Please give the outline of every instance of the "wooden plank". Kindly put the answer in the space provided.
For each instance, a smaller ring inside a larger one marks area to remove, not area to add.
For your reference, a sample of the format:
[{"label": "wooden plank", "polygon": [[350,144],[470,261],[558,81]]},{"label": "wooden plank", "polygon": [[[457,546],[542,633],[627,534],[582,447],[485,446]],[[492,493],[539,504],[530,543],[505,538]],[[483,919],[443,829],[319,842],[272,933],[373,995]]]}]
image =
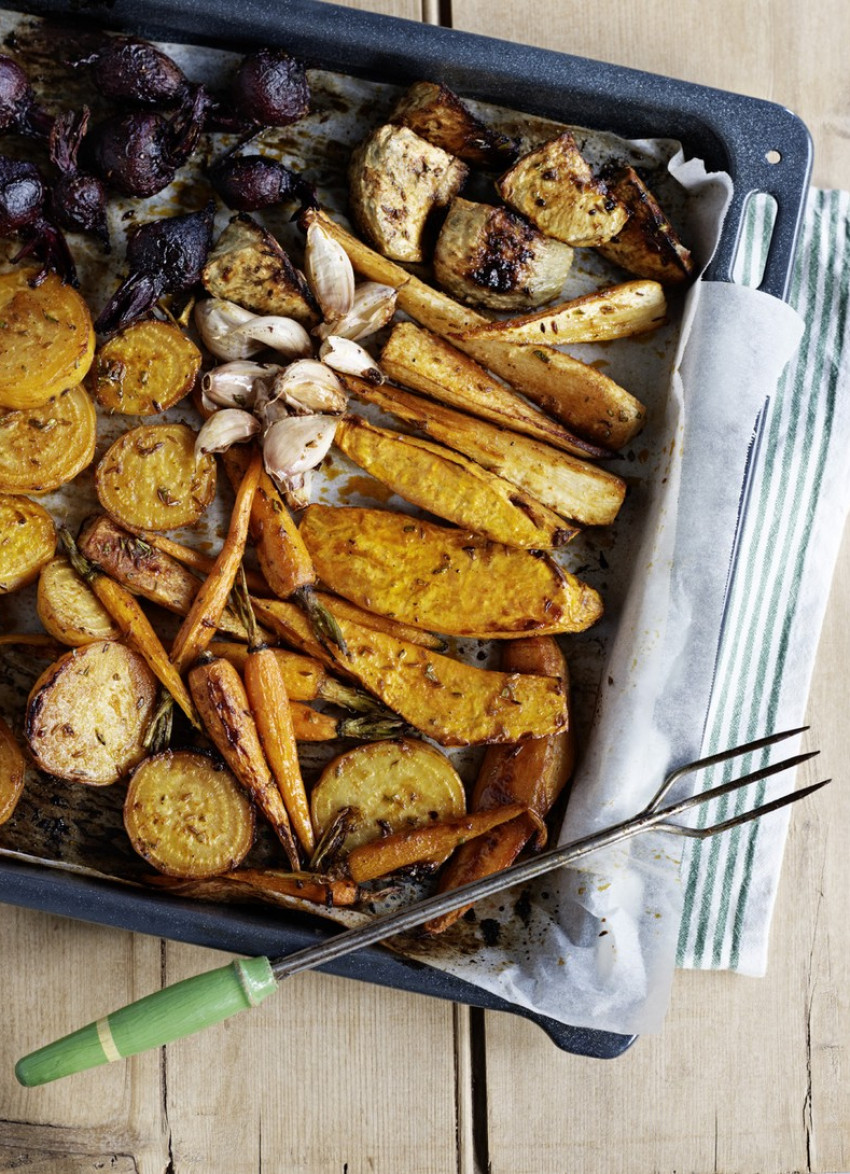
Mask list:
[{"label": "wooden plank", "polygon": [[[192,1156],[215,1154],[216,1169],[238,1174],[270,1169],[291,1174],[317,1174],[321,1171],[367,1170],[382,1174],[431,1174],[456,1167],[456,1104],[453,1005],[319,974],[307,974],[296,977],[261,1007],[167,1049],[166,1076],[174,1174],[196,1170]],[[221,964],[221,954],[171,943],[167,949],[167,976],[169,983]]]}]

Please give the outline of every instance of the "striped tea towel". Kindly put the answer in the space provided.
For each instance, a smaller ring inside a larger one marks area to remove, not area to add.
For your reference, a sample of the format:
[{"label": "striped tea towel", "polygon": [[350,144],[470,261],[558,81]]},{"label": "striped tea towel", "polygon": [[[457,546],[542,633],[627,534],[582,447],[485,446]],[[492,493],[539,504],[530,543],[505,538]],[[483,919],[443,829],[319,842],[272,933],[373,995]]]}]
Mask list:
[{"label": "striped tea towel", "polygon": [[[752,740],[765,732],[802,726],[817,645],[850,497],[850,192],[814,190],[810,193],[789,299],[806,324],[803,340],[765,411],[727,606],[704,745],[705,754]],[[738,828],[725,836],[688,843],[683,863],[685,896],[677,959],[681,967],[730,969],[752,975],[765,974],[768,936],[790,812]],[[743,283],[754,280],[770,227],[765,207],[754,205],[743,263]],[[765,782],[740,795],[722,800],[700,816],[705,823],[751,805],[767,789]],[[705,788],[732,775],[705,776]],[[754,770],[761,758],[742,765]],[[788,779],[770,783],[780,790]]]}]

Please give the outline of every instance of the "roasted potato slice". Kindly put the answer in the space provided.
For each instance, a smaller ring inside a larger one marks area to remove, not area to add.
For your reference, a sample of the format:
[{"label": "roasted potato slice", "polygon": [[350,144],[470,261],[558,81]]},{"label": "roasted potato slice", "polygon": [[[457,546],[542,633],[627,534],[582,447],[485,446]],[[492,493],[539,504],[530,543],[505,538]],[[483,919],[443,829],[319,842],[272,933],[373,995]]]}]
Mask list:
[{"label": "roasted potato slice", "polygon": [[467,531],[446,528],[391,511],[311,505],[306,511],[300,529],[323,583],[367,609],[444,633],[486,639],[585,630],[602,615],[602,603],[597,593],[585,583],[562,571],[550,557],[494,543]]},{"label": "roasted potato slice", "polygon": [[307,327],[317,324],[320,318],[317,306],[305,279],[273,236],[250,216],[240,213],[233,217],[213,248],[202,274],[202,283],[212,296],[232,301],[258,314],[277,315],[294,319]]},{"label": "roasted potato slice", "polygon": [[433,258],[434,274],[438,283],[451,294],[464,302],[497,310],[528,309],[543,305],[559,295],[572,265],[573,251],[570,246],[547,237],[523,218],[508,209],[476,203],[457,197],[452,202],[437,239]]},{"label": "roasted potato slice", "polygon": [[524,215],[545,234],[574,247],[600,245],[618,234],[626,222],[629,212],[600,179],[596,179],[580,152],[574,136],[568,131],[519,159],[497,182],[498,192],[511,208]]},{"label": "roasted potato slice", "polygon": [[64,654],[39,677],[29,695],[24,732],[32,755],[42,769],[62,779],[98,786],[110,785],[129,772],[145,755],[144,739],[157,702],[157,680],[140,654],[116,640],[88,644]]},{"label": "roasted potato slice", "polygon": [[666,322],[667,304],[662,285],[656,281],[638,280],[606,288],[527,316],[494,322],[463,332],[463,338],[500,340],[523,345],[537,345],[542,340],[563,344],[610,341],[641,334],[657,329]]},{"label": "roasted potato slice", "polygon": [[87,382],[95,399],[108,411],[130,415],[147,416],[163,412],[177,403],[192,391],[201,365],[201,354],[193,342],[174,324],[156,318],[133,323],[108,339],[97,351]]},{"label": "roasted potato slice", "polygon": [[43,507],[25,497],[0,495],[0,594],[14,591],[25,586],[37,578],[41,569],[54,556],[56,545],[56,533],[52,518]]},{"label": "roasted potato slice", "polygon": [[15,493],[44,493],[66,484],[91,463],[95,454],[96,434],[96,411],[84,385],[78,385],[56,395],[47,402],[31,408],[0,412],[0,492]]},{"label": "roasted potato slice", "polygon": [[568,543],[578,531],[520,489],[459,454],[427,441],[370,425],[359,417],[351,416],[339,422],[334,442],[349,458],[404,499],[456,525],[507,545],[535,549],[551,549]]},{"label": "roasted potato slice", "polygon": [[77,574],[66,557],[58,556],[44,566],[39,576],[37,599],[37,613],[46,631],[62,643],[75,647],[95,642],[119,638],[122,632],[87,583]]},{"label": "roasted potato slice", "polygon": [[669,285],[683,284],[693,276],[694,262],[690,251],[683,245],[655,197],[634,169],[627,166],[607,180],[611,191],[629,211],[629,219],[616,236],[598,248],[601,254],[631,273]]},{"label": "roasted potato slice", "polygon": [[586,526],[610,524],[618,513],[626,493],[626,481],[598,465],[558,450],[531,437],[487,423],[482,420],[387,385],[376,387],[362,380],[347,376],[346,385],[359,400],[371,403],[475,461],[489,471],[518,486],[559,515]]},{"label": "roasted potato slice", "polygon": [[173,877],[201,879],[219,875],[238,867],[253,844],[255,823],[253,806],[228,769],[218,760],[204,753],[167,751],[146,759],[136,768],[130,780],[124,806],[124,824],[134,850],[161,873]]},{"label": "roasted potato slice", "polygon": [[357,820],[342,844],[346,851],[391,832],[422,825],[466,812],[463,783],[448,758],[434,747],[414,738],[358,746],[334,759],[325,769],[311,794],[311,814],[317,838],[321,837],[342,808],[357,808]]},{"label": "roasted potato slice", "polygon": [[430,81],[420,81],[413,84],[401,97],[392,110],[389,121],[394,124],[403,125],[433,145],[471,164],[485,167],[500,168],[511,162],[517,153],[517,141],[488,127],[475,116],[455,93],[443,84]]},{"label": "roasted potato slice", "polygon": [[86,375],[94,354],[95,338],[91,315],[85,301],[78,292],[52,272],[37,286],[29,285],[37,270],[31,269],[16,269],[0,276],[0,409],[29,409],[43,404],[69,387],[79,384]]},{"label": "roasted potato slice", "polygon": [[14,812],[23,790],[26,771],[26,759],[12,731],[5,721],[0,716],[0,825],[9,820]]},{"label": "roasted potato slice", "polygon": [[386,256],[400,261],[417,262],[424,260],[423,235],[428,218],[435,208],[447,205],[466,179],[468,169],[461,161],[402,126],[385,125],[374,131],[353,153],[349,170],[349,190],[352,213],[361,231]]},{"label": "roasted potato slice", "polygon": [[95,475],[96,492],[103,508],[120,523],[148,530],[169,530],[196,523],[214,497],[216,482],[216,464],[213,455],[203,454],[196,459],[194,451],[196,433],[185,424],[142,425],[126,432],[113,443],[98,464]]}]

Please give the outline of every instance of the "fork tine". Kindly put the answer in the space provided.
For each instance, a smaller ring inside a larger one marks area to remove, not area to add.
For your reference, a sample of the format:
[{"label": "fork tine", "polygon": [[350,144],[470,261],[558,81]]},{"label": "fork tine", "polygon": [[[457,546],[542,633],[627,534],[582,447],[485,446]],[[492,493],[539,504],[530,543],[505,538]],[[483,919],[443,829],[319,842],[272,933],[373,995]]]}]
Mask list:
[{"label": "fork tine", "polygon": [[696,806],[700,806],[724,795],[741,790],[747,786],[797,766],[817,756],[820,752],[819,749],[789,757],[777,763],[769,764],[745,775],[728,781],[684,799],[680,800],[666,808],[656,809],[656,813],[667,815],[680,814]]},{"label": "fork tine", "polygon": [[756,819],[766,814],[791,804],[817,791],[833,780],[829,778],[793,791],[785,795],[757,806],[735,816],[712,825],[694,828],[676,824],[666,823],[656,825],[655,830],[669,832],[699,839],[705,839]]}]

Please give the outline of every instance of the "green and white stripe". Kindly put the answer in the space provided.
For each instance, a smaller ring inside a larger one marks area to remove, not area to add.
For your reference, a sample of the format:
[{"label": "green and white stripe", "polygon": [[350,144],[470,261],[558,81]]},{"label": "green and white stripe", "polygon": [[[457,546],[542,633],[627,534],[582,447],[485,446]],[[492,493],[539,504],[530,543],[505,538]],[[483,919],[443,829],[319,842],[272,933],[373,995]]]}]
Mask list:
[{"label": "green and white stripe", "polygon": [[[729,595],[705,740],[706,752],[746,742],[767,731],[802,725],[815,652],[850,495],[850,337],[847,318],[850,301],[850,192],[812,191],[789,299],[806,324],[802,344],[765,411],[760,447],[754,461],[750,493]],[[678,951],[678,965],[693,968],[728,968],[752,974],[764,974],[769,928],[788,820],[787,815],[735,829],[730,835],[688,845],[684,861],[684,907]],[[772,220],[772,208],[764,201],[752,201],[740,276],[742,283],[757,284]],[[742,809],[765,793],[762,783],[748,795],[722,801],[702,815],[704,823]],[[705,777],[706,788],[724,776]]]}]

